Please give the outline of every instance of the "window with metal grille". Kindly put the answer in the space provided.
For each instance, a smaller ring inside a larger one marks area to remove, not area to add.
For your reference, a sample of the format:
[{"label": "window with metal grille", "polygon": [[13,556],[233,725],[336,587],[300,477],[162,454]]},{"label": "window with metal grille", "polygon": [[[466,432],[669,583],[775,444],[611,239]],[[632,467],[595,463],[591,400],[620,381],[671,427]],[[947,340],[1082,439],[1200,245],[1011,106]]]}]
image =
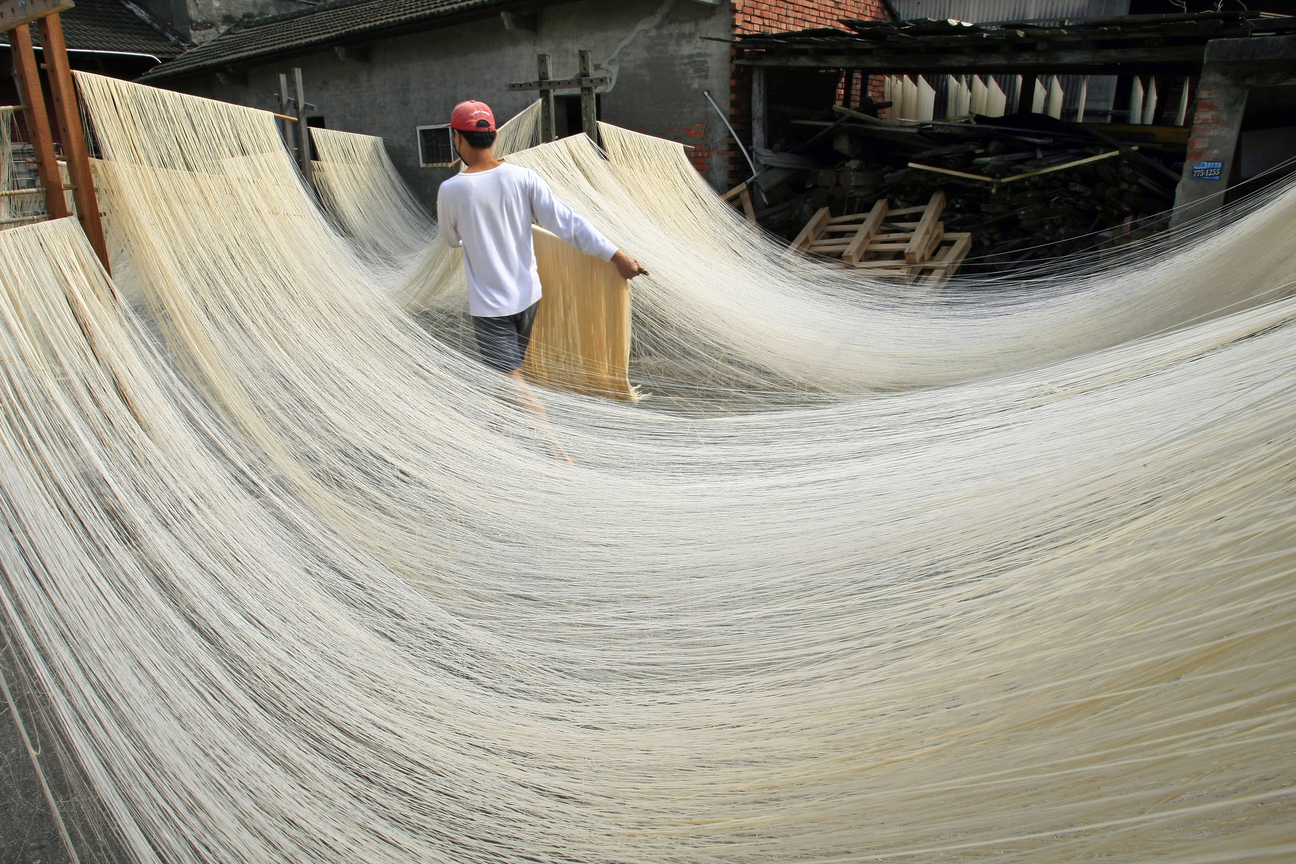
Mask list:
[{"label": "window with metal grille", "polygon": [[453,164],[458,157],[454,151],[449,124],[417,127],[419,147],[420,162],[423,167],[447,167]]}]

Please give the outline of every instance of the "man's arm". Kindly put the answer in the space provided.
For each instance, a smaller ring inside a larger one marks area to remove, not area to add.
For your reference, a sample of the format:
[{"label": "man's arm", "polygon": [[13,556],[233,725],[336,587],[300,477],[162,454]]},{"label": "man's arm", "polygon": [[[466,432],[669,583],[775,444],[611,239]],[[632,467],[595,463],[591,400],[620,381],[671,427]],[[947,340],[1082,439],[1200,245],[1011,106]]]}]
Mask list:
[{"label": "man's arm", "polygon": [[446,205],[445,197],[438,191],[437,205],[438,227],[440,236],[449,247],[458,248],[462,246],[462,240],[457,231],[457,224],[451,212],[451,208]]},{"label": "man's arm", "polygon": [[622,278],[630,279],[645,272],[634,258],[621,251],[586,220],[574,212],[566,203],[555,197],[543,179],[532,172],[531,201],[533,214],[541,226],[558,236],[582,252],[614,264]]}]

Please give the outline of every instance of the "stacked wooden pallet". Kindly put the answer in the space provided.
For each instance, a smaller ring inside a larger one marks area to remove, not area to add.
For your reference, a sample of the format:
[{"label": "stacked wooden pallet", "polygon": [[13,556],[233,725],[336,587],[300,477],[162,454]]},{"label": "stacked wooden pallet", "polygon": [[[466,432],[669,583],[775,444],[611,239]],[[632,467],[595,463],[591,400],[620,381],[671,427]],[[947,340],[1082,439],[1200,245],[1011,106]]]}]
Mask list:
[{"label": "stacked wooden pallet", "polygon": [[818,210],[790,246],[789,253],[801,252],[839,258],[846,264],[875,276],[891,276],[911,281],[921,277],[924,284],[930,286],[940,284],[957,271],[971,246],[971,233],[946,233],[940,217],[945,205],[945,192],[935,191],[927,205],[891,210],[886,199],[878,200],[868,213],[832,217],[827,207]]}]

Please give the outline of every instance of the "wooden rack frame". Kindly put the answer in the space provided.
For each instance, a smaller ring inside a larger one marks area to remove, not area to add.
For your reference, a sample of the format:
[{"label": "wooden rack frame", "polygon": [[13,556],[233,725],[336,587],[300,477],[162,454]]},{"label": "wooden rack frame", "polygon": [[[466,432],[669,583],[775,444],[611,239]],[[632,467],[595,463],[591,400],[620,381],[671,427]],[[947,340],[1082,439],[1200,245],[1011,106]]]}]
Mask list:
[{"label": "wooden rack frame", "polygon": [[[839,257],[844,263],[873,276],[897,276],[908,281],[927,273],[922,284],[932,286],[939,285],[957,272],[971,246],[971,234],[962,232],[948,233],[939,219],[946,203],[944,191],[935,191],[926,205],[891,210],[886,199],[876,201],[870,212],[832,218],[827,207],[818,210],[789,247],[788,257],[801,252],[830,257]],[[897,221],[897,217],[917,217],[918,221]]]},{"label": "wooden rack frame", "polygon": [[[74,7],[72,0],[0,0],[0,32],[8,31],[21,102],[25,109],[39,178],[45,191],[46,208],[51,219],[70,216],[64,194],[65,190],[54,149],[43,90],[38,69],[45,68],[52,102],[66,158],[78,218],[89,240],[105,269],[109,270],[109,258],[63,33],[60,12]],[[44,63],[37,66],[29,28],[31,22],[38,22]]]}]

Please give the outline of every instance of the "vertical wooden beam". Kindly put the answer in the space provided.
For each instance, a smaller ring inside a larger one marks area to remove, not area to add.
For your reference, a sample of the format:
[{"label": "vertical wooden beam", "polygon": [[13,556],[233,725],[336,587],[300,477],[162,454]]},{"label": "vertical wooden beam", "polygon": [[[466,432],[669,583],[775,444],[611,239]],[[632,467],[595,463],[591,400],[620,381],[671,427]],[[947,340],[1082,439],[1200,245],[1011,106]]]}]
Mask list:
[{"label": "vertical wooden beam", "polygon": [[[581,88],[581,106],[583,125],[583,130],[597,145],[599,141],[597,123],[597,100],[595,87],[590,84]],[[583,79],[591,79],[593,75],[593,68],[592,51],[586,50],[579,50],[580,66],[579,77]]]},{"label": "vertical wooden beam", "polygon": [[20,99],[27,106],[28,127],[37,167],[38,174],[45,191],[46,209],[52,219],[70,216],[66,203],[61,175],[53,148],[52,136],[28,25],[22,24],[10,31],[9,35]]},{"label": "vertical wooden beam", "polygon": [[53,13],[39,20],[43,52],[53,102],[68,166],[78,218],[91,244],[106,270],[110,269],[107,247],[77,101],[66,50],[59,13]]},{"label": "vertical wooden beam", "polygon": [[302,173],[308,184],[312,182],[312,165],[309,127],[307,121],[302,73],[300,67],[294,67],[293,70],[297,108],[299,144],[299,157]]},{"label": "vertical wooden beam", "polygon": [[541,118],[540,131],[541,143],[546,143],[556,140],[556,106],[554,94],[554,90],[543,86],[544,82],[552,80],[551,68],[552,58],[550,54],[538,54],[538,64],[539,80],[542,86],[539,91],[541,103]]},{"label": "vertical wooden beam", "polygon": [[[281,119],[276,121],[280,129],[285,145],[291,154],[295,155],[296,147],[294,141],[295,133],[292,125],[286,120]],[[287,75],[283,73],[278,73],[280,114],[288,116],[288,108],[289,100]]]},{"label": "vertical wooden beam", "polygon": [[752,66],[752,96],[751,112],[752,134],[751,140],[753,150],[762,149],[767,149],[767,107],[766,84],[766,69],[761,66]]}]

